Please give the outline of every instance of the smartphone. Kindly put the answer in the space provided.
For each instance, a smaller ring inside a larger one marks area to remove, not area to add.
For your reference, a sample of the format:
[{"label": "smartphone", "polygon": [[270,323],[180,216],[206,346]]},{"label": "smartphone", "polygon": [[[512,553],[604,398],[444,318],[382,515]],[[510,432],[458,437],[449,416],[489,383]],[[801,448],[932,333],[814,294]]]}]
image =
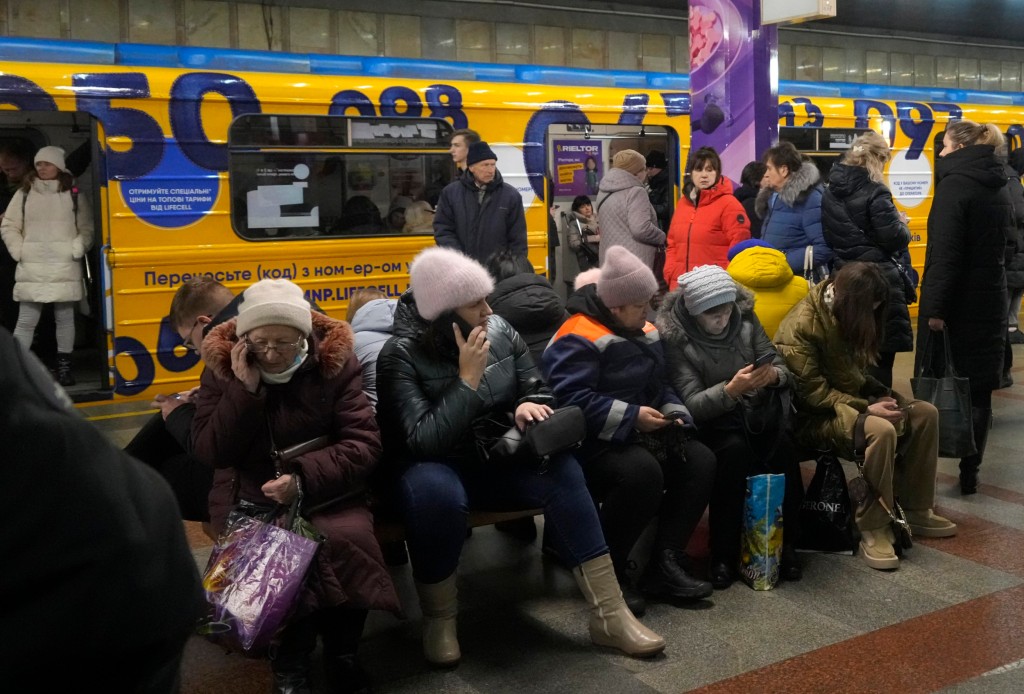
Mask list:
[{"label": "smartphone", "polygon": [[776,355],[774,352],[767,352],[757,357],[753,360],[752,365],[755,369],[759,368],[764,365],[772,363]]},{"label": "smartphone", "polygon": [[468,340],[470,334],[473,329],[473,326],[463,319],[457,314],[453,312],[452,317],[452,321],[458,326],[463,338]]},{"label": "smartphone", "polygon": [[664,415],[664,418],[671,421],[677,421],[685,419],[685,412],[677,410]]}]

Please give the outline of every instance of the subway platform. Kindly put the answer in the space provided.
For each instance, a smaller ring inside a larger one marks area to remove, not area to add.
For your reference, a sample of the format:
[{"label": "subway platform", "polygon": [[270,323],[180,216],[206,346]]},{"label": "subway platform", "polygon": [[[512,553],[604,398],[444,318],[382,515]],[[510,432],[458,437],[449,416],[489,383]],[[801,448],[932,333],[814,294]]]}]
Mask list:
[{"label": "subway platform", "polygon": [[[803,553],[804,577],[800,582],[782,583],[770,592],[756,592],[740,583],[690,606],[652,603],[643,621],[667,640],[664,654],[649,660],[636,660],[591,645],[587,633],[587,609],[569,573],[541,555],[539,538],[529,545],[487,527],[475,529],[465,547],[459,571],[459,638],[464,658],[455,670],[434,670],[422,658],[419,639],[420,616],[408,564],[392,569],[407,614],[404,620],[384,613],[370,613],[360,654],[378,693],[450,692],[456,694],[531,692],[671,693],[688,692],[1024,692],[1024,436],[1024,346],[1015,346],[1014,386],[994,393],[994,420],[978,494],[963,498],[958,492],[956,459],[939,459],[937,510],[960,525],[956,538],[918,539],[896,572],[871,570],[856,556]],[[197,636],[187,645],[182,672],[182,694],[247,694],[270,691],[269,664],[229,653]],[[186,523],[197,565],[204,568],[211,544],[196,524]],[[899,354],[896,363],[896,387],[909,395],[912,354]],[[696,557],[706,556],[706,527],[703,523],[689,549]],[[110,432],[120,440],[128,432]]]}]

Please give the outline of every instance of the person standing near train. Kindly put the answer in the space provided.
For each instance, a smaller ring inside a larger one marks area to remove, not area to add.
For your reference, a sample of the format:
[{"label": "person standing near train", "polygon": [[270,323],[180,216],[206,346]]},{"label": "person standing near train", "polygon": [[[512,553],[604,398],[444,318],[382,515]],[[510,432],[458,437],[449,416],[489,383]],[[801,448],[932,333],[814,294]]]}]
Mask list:
[{"label": "person standing near train", "polygon": [[[666,235],[658,226],[656,212],[650,201],[644,185],[648,171],[645,157],[634,150],[627,149],[616,153],[612,160],[612,166],[601,180],[596,212],[600,215],[602,222],[602,241],[599,251],[599,263],[603,265],[607,248],[620,245],[641,260],[644,265],[654,270],[659,250],[664,247]],[[660,276],[659,267],[655,277]]]}]

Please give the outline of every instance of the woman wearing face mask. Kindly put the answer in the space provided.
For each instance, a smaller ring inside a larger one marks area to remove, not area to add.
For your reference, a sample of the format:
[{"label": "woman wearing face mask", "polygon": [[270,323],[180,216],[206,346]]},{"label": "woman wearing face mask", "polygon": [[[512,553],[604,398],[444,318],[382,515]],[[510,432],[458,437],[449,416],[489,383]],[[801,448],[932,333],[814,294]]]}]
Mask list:
[{"label": "woman wearing face mask", "polygon": [[711,556],[709,575],[714,588],[726,588],[735,580],[739,559],[746,476],[769,473],[785,473],[786,479],[781,577],[786,580],[800,580],[802,572],[795,550],[799,530],[796,522],[804,493],[796,454],[787,434],[791,376],[753,311],[753,296],[718,266],[706,264],[680,276],[678,289],[668,295],[659,311],[657,323],[665,345],[670,377],[698,426],[699,438],[713,450],[719,463],[709,508]]},{"label": "woman wearing face mask", "polygon": [[855,428],[860,414],[868,415],[863,422],[866,446],[862,471],[872,490],[865,503],[856,510],[856,521],[861,534],[860,551],[865,564],[878,570],[899,568],[889,514],[876,497],[880,496],[891,510],[894,496],[899,498],[914,536],[945,537],[956,535],[956,524],[933,513],[938,446],[938,412],[930,403],[909,399],[881,384],[865,371],[878,355],[891,288],[874,263],[855,262],[845,265],[828,280],[818,284],[783,320],[774,340],[794,378],[797,398],[794,432],[798,442],[811,449],[831,449],[839,457],[853,460]]},{"label": "woman wearing face mask", "polygon": [[722,175],[721,159],[713,148],[703,147],[694,154],[690,180],[685,186],[679,206],[674,215],[668,233],[664,277],[671,290],[677,288],[679,276],[698,266],[712,264],[725,268],[728,264],[727,252],[730,247],[750,237],[750,224],[743,206],[733,195],[733,183]]},{"label": "woman wearing face mask", "polygon": [[920,295],[916,362],[921,367],[926,343],[930,343],[935,373],[942,373],[943,354],[941,332],[949,327],[954,363],[959,374],[970,378],[973,427],[977,453],[960,460],[960,486],[962,495],[977,493],[978,473],[985,450],[992,415],[991,392],[1000,386],[1008,300],[1004,264],[1005,249],[1015,238],[1013,207],[1002,165],[995,155],[995,148],[1004,145],[1004,137],[997,126],[963,120],[949,125],[943,137],[943,147],[936,161],[937,184],[928,222],[928,241]]},{"label": "woman wearing face mask", "polygon": [[[307,582],[299,607],[290,619],[270,657],[275,692],[310,691],[310,659],[319,633],[323,640],[324,667],[334,691],[356,691],[370,683],[358,663],[356,652],[368,609],[399,610],[398,599],[373,531],[373,517],[366,504],[365,488],[381,452],[380,437],[372,406],[361,389],[360,366],[353,353],[353,334],[348,324],[311,311],[299,287],[287,280],[261,280],[244,291],[237,317],[213,328],[202,342],[203,371],[192,428],[195,457],[214,467],[235,469],[237,491],[221,485],[211,493],[211,522],[219,534],[225,528],[224,512],[237,500],[268,507],[300,501],[299,510],[327,539],[310,570],[320,578]],[[327,435],[331,443],[287,462],[285,470],[276,469],[270,453]],[[236,494],[236,500],[217,498],[220,493]]]},{"label": "woman wearing face mask", "polygon": [[546,526],[555,547],[591,605],[590,633],[592,641],[637,656],[650,656],[664,649],[664,641],[637,621],[623,601],[594,506],[578,463],[569,453],[554,457],[543,472],[523,464],[486,461],[479,453],[473,428],[485,420],[501,420],[512,412],[518,428],[549,417],[553,398],[542,382],[523,339],[505,320],[493,314],[485,298],[494,290],[493,280],[480,264],[456,250],[438,247],[422,250],[410,266],[410,291],[401,297],[391,338],[378,356],[378,411],[389,447],[387,458],[394,466],[396,502],[404,518],[408,548],[424,620],[423,649],[428,662],[448,667],[462,658],[456,630],[457,603],[456,572],[466,532],[468,512],[472,509],[499,510],[544,509]]}]

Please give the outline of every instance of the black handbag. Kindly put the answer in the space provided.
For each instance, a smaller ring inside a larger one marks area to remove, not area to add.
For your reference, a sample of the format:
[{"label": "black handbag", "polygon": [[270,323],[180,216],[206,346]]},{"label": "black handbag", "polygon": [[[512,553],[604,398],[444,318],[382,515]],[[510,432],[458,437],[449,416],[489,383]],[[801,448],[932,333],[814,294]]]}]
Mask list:
[{"label": "black handbag", "polygon": [[888,257],[895,267],[901,279],[905,303],[908,305],[918,302],[918,298],[916,288],[916,284],[905,267],[894,257]]},{"label": "black handbag", "polygon": [[816,470],[805,494],[799,514],[800,531],[798,548],[826,552],[856,552],[857,543],[852,504],[843,467],[839,459],[831,451],[821,451],[816,458]]},{"label": "black handbag", "polygon": [[530,423],[522,432],[514,423],[495,437],[488,437],[481,429],[493,428],[494,419],[483,423],[483,427],[477,429],[477,444],[481,459],[491,462],[514,463],[543,471],[551,457],[559,453],[578,447],[586,436],[586,423],[582,410],[575,406],[555,409],[547,419]]},{"label": "black handbag", "polygon": [[953,362],[948,326],[942,331],[945,350],[945,375],[940,378],[935,377],[931,351],[933,331],[927,331],[921,360],[918,371],[910,381],[914,397],[930,403],[939,410],[939,457],[960,458],[975,454],[977,450],[974,438],[971,409],[970,382],[968,378],[958,376]]}]

